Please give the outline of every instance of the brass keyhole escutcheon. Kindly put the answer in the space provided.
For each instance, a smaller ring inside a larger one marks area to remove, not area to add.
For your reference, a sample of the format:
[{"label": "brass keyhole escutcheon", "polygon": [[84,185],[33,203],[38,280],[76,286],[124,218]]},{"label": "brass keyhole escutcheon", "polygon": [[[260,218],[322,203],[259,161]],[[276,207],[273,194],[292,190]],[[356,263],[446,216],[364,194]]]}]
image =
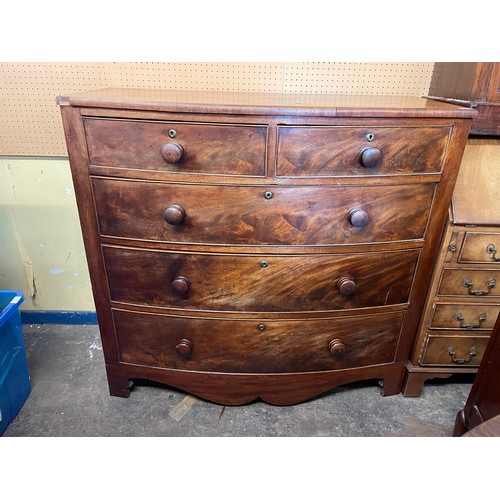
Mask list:
[{"label": "brass keyhole escutcheon", "polygon": [[169,129],[167,133],[170,138],[175,138],[177,135],[177,133],[175,129]]},{"label": "brass keyhole escutcheon", "polygon": [[372,142],[375,138],[375,135],[372,133],[367,133],[365,136],[365,137],[368,142]]},{"label": "brass keyhole escutcheon", "polygon": [[270,191],[266,191],[264,194],[264,198],[268,200],[270,200],[274,196],[272,192]]}]

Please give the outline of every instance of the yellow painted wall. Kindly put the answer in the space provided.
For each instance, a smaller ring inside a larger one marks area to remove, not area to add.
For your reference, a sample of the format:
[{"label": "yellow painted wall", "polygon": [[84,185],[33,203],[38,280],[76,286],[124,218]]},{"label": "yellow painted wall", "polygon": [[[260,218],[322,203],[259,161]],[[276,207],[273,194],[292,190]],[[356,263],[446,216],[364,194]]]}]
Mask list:
[{"label": "yellow painted wall", "polygon": [[25,300],[21,306],[21,310],[66,310],[93,311],[94,307],[85,255],[68,160],[59,158],[0,157],[0,289],[16,289],[24,292]]}]

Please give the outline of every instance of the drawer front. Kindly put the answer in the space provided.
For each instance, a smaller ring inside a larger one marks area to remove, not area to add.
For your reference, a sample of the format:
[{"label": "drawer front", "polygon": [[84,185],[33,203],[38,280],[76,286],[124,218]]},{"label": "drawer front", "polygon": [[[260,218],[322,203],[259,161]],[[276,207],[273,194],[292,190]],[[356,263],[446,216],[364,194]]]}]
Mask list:
[{"label": "drawer front", "polygon": [[104,245],[103,252],[106,263],[111,299],[118,302],[164,307],[203,310],[272,312],[333,310],[399,304],[407,301],[419,252],[415,250],[400,252],[336,255],[297,256],[219,255],[193,254],[118,248]]},{"label": "drawer front", "polygon": [[484,330],[491,331],[494,325],[500,309],[500,305],[476,304],[456,303],[458,304],[436,304],[432,316],[430,323],[430,329],[436,329]]},{"label": "drawer front", "polygon": [[265,176],[267,130],[267,126],[204,124],[194,124],[99,119],[84,119],[90,165],[187,173],[257,176]]},{"label": "drawer front", "polygon": [[285,321],[231,320],[191,318],[114,311],[117,339],[121,361],[126,363],[185,370],[240,373],[289,373],[344,369],[393,362],[403,316],[402,312],[380,315],[361,316],[324,320],[295,320]]},{"label": "drawer front", "polygon": [[281,126],[278,131],[277,175],[287,177],[314,176],[360,176],[416,174],[441,172],[450,132],[450,127],[313,127],[303,127]]},{"label": "drawer front", "polygon": [[438,290],[438,295],[447,296],[464,296],[481,300],[482,297],[496,297],[500,296],[500,270],[480,270],[472,268],[470,269],[445,269],[442,274]]},{"label": "drawer front", "polygon": [[438,335],[428,335],[423,348],[420,364],[423,366],[446,366],[462,367],[479,366],[488,342],[490,336]]},{"label": "drawer front", "polygon": [[[435,184],[353,187],[296,187],[292,188],[271,186],[248,187],[236,186],[184,185],[112,179],[92,178],[101,234],[109,236],[180,243],[247,245],[321,245],[387,242],[422,238],[425,232]],[[166,209],[175,216],[167,215],[168,224],[164,217]]]},{"label": "drawer front", "polygon": [[458,258],[458,262],[469,263],[491,263],[500,264],[500,233],[482,233],[466,232],[461,250]]}]

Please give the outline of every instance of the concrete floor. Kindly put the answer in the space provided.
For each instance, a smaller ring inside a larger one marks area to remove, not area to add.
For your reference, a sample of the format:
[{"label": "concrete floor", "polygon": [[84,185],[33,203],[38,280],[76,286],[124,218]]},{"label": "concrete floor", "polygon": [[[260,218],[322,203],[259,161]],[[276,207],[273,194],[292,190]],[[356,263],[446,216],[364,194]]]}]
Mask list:
[{"label": "concrete floor", "polygon": [[430,381],[425,385],[421,398],[405,398],[401,395],[382,397],[377,381],[359,382],[340,387],[316,399],[293,406],[273,406],[260,401],[237,407],[219,405],[195,398],[177,390],[152,384],[135,385],[129,398],[110,397],[108,390],[98,326],[93,325],[23,325],[32,388],[32,392],[16,420],[9,425],[4,436],[50,437],[139,436],[259,437],[286,436],[313,437],[451,437],[457,411],[464,406],[473,380],[471,376],[455,376],[450,379]]}]

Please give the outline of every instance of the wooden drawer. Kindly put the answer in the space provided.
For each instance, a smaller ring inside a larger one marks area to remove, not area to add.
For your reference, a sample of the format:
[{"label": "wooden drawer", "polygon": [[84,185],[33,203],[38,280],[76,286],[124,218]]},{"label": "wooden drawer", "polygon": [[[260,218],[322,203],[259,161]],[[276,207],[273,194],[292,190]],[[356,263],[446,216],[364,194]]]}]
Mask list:
[{"label": "wooden drawer", "polygon": [[480,270],[473,268],[463,268],[459,269],[444,269],[441,278],[438,290],[438,295],[445,296],[463,296],[480,299],[482,297],[496,297],[500,296],[500,287],[499,283],[500,275],[500,269],[496,270]]},{"label": "wooden drawer", "polygon": [[393,362],[404,312],[323,320],[231,320],[179,317],[162,315],[142,314],[115,310],[114,314],[119,352],[121,362],[173,369],[238,373],[277,373],[334,370]]},{"label": "wooden drawer", "polygon": [[275,312],[286,311],[312,311],[356,308],[397,304],[407,302],[419,251],[337,255],[289,256],[195,254],[120,248],[109,246],[102,246],[106,264],[111,300],[119,302],[174,308],[202,310]]},{"label": "wooden drawer", "polygon": [[[362,176],[437,173],[441,172],[451,129],[446,127],[306,127],[280,126],[278,132],[277,175],[285,177],[316,176],[330,177],[341,176]],[[376,163],[372,166],[364,166],[363,162],[367,165]]]},{"label": "wooden drawer", "polygon": [[[383,186],[314,187],[240,186],[186,185],[94,177],[93,186],[101,234],[107,236],[180,243],[247,245],[326,245],[386,242],[419,239],[424,236],[434,191],[434,184]],[[353,212],[366,215],[368,222],[363,226],[354,226],[350,217]],[[164,214],[167,209],[176,216],[170,224],[165,221]]]},{"label": "wooden drawer", "polygon": [[421,366],[441,366],[446,365],[458,367],[479,366],[490,336],[482,335],[475,336],[469,335],[433,335],[427,336],[423,349],[420,362]]},{"label": "wooden drawer", "polygon": [[492,233],[466,232],[463,244],[458,257],[458,262],[469,263],[495,263],[500,265],[500,233]]},{"label": "wooden drawer", "polygon": [[437,329],[486,330],[490,331],[492,329],[500,309],[500,305],[480,304],[457,303],[455,304],[435,304],[430,323],[429,329]]},{"label": "wooden drawer", "polygon": [[267,126],[208,124],[192,124],[173,122],[156,122],[109,119],[83,118],[90,165],[134,169],[141,169],[172,172],[255,176],[265,176],[267,130]]}]

